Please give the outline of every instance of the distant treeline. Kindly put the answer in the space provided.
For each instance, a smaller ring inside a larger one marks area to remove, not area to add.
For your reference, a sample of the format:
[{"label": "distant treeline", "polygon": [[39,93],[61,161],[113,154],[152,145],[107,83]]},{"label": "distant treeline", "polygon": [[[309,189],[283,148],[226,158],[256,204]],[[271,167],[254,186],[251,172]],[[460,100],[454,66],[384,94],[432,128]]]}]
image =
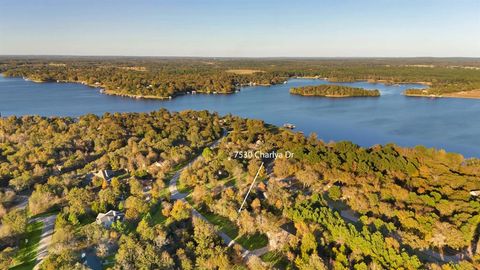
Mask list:
[{"label": "distant treeline", "polygon": [[295,88],[291,88],[290,91],[291,94],[306,96],[333,97],[380,97],[380,90],[369,90],[361,88],[337,85],[319,85],[317,86],[308,86]]},{"label": "distant treeline", "polygon": [[404,59],[399,58],[373,59],[275,59],[179,58],[85,57],[34,57],[30,58],[4,57],[0,59],[0,71],[7,76],[21,76],[36,81],[57,81],[80,82],[90,85],[104,88],[113,94],[157,97],[161,98],[172,97],[194,91],[204,93],[232,93],[240,86],[249,84],[268,85],[280,83],[292,77],[310,77],[327,78],[331,81],[348,82],[360,80],[377,81],[395,84],[400,83],[418,82],[429,85],[428,90],[408,90],[407,93],[414,91],[418,94],[427,95],[473,90],[480,88],[480,59],[453,59],[412,58]]}]

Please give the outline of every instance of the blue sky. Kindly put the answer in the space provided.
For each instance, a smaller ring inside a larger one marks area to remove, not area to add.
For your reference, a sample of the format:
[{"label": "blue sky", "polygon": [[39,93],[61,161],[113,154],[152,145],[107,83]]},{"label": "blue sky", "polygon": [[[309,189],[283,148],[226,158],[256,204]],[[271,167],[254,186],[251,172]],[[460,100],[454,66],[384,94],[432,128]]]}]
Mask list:
[{"label": "blue sky", "polygon": [[144,55],[167,56],[248,56],[253,57],[288,56],[333,57],[369,56],[463,56],[480,57],[480,0],[283,0],[138,0],[0,0],[0,54],[56,54],[79,55]]}]

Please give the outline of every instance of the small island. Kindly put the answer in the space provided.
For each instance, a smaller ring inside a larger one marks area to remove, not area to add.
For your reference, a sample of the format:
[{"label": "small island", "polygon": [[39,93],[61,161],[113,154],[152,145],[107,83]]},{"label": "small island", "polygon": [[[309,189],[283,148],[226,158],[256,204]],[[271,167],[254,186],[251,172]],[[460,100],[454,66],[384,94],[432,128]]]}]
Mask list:
[{"label": "small island", "polygon": [[319,85],[317,86],[309,86],[293,88],[290,89],[290,93],[295,95],[310,96],[327,97],[332,98],[355,97],[380,97],[380,90],[369,90],[362,88],[353,87],[338,85]]}]

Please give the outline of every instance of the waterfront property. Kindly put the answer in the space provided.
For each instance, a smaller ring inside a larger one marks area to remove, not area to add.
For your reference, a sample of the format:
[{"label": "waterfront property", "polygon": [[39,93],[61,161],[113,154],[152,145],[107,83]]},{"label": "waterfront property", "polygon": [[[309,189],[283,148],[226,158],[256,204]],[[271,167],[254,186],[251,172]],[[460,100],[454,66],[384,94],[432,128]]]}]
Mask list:
[{"label": "waterfront property", "polygon": [[47,116],[77,116],[89,113],[100,115],[106,112],[146,112],[165,108],[172,111],[191,110],[207,110],[219,112],[222,116],[229,113],[244,117],[261,119],[268,123],[280,126],[287,122],[295,124],[295,130],[303,132],[307,135],[314,131],[324,141],[337,140],[347,140],[365,146],[392,142],[404,146],[424,145],[461,153],[467,156],[480,156],[480,126],[463,124],[478,122],[477,117],[480,113],[480,102],[472,99],[437,99],[404,97],[404,89],[425,87],[418,84],[408,84],[388,85],[380,83],[361,82],[347,83],[333,83],[348,86],[380,90],[382,97],[361,99],[330,99],[290,95],[289,88],[330,83],[321,79],[293,79],[284,84],[265,86],[243,87],[240,92],[229,95],[184,95],[171,100],[157,100],[135,99],[101,94],[98,89],[79,84],[63,83],[36,83],[18,78],[5,78],[0,76],[0,110],[2,116],[36,114]]}]

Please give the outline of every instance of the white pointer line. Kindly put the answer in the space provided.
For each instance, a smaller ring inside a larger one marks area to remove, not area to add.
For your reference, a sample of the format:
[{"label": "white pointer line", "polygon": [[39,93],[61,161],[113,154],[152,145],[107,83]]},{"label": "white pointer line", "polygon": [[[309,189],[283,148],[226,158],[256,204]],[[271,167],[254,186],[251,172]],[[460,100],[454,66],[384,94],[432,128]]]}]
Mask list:
[{"label": "white pointer line", "polygon": [[247,198],[253,187],[257,177],[258,177],[259,173],[262,168],[264,164],[264,162],[262,162],[261,165],[258,170],[255,177],[254,178],[251,185],[250,186],[250,187],[243,201],[239,210],[238,209],[238,213],[240,213],[245,203]]}]

